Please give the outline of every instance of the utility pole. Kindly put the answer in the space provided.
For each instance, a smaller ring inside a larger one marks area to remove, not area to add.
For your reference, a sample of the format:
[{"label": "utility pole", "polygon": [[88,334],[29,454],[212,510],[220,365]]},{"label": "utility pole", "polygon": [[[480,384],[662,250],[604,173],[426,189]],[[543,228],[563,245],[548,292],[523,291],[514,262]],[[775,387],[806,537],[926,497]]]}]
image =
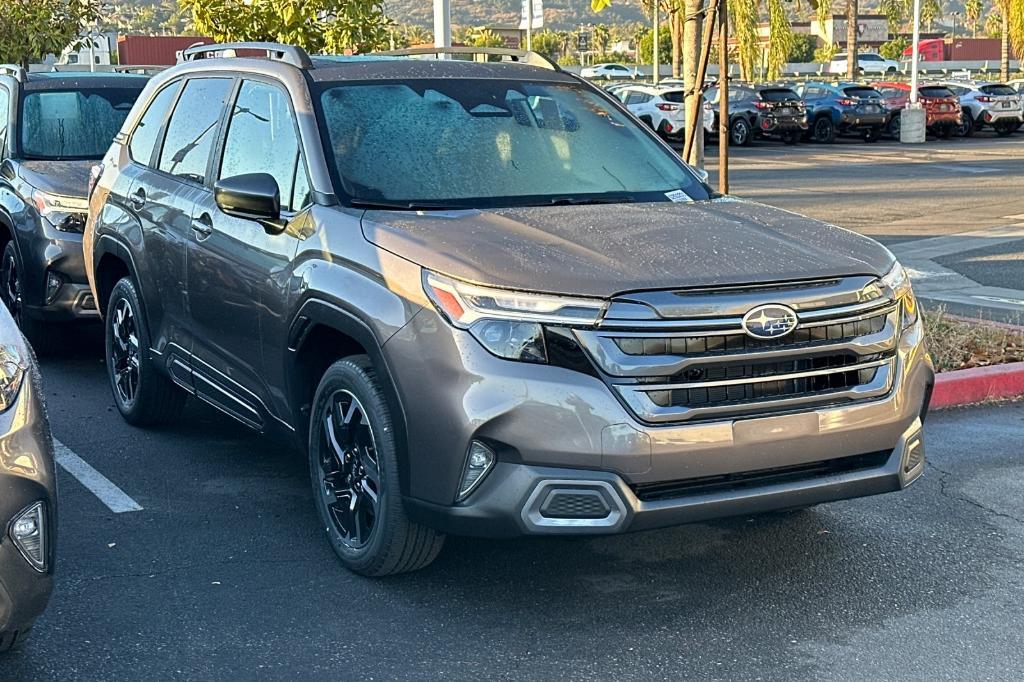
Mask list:
[{"label": "utility pole", "polygon": [[719,47],[719,154],[719,193],[728,194],[729,190],[729,83],[728,38],[728,0],[719,2],[718,17]]},{"label": "utility pole", "polygon": [[527,8],[526,33],[526,48],[528,51],[532,51],[532,38],[533,16],[533,0],[525,0]]},{"label": "utility pole", "polygon": [[434,28],[434,47],[439,48],[444,48],[451,47],[450,0],[433,0]]},{"label": "utility pole", "polygon": [[920,0],[914,0],[913,9],[913,38],[911,68],[912,68],[911,81],[910,102],[900,114],[900,142],[911,144],[920,144],[926,141],[926,112],[919,100],[919,89],[918,85],[919,75],[920,12]]},{"label": "utility pole", "polygon": [[660,33],[660,11],[659,0],[653,1],[653,53],[652,57],[653,65],[653,81],[654,85],[658,85],[660,78],[660,47],[659,43]]}]

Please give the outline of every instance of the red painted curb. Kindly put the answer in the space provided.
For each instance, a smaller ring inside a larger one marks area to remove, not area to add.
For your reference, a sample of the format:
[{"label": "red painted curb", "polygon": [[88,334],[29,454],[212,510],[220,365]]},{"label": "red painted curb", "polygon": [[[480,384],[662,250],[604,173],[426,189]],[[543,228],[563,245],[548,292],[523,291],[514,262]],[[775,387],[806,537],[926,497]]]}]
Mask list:
[{"label": "red painted curb", "polygon": [[937,374],[930,405],[932,410],[978,403],[991,399],[1010,398],[1024,396],[1024,362],[960,370]]}]

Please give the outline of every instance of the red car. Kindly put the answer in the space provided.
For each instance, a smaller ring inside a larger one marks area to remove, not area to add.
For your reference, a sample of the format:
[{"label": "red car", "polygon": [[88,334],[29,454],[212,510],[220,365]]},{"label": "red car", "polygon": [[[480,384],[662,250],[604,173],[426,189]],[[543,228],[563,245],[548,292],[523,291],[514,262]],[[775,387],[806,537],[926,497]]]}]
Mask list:
[{"label": "red car", "polygon": [[[958,97],[946,86],[925,84],[919,86],[919,99],[926,111],[926,125],[929,133],[945,139],[952,136],[961,122],[961,109]],[[909,102],[911,88],[909,83],[895,82],[877,82],[872,85],[881,92],[889,109],[894,112],[890,120],[887,131],[893,138],[899,138],[901,123],[899,113]]]}]

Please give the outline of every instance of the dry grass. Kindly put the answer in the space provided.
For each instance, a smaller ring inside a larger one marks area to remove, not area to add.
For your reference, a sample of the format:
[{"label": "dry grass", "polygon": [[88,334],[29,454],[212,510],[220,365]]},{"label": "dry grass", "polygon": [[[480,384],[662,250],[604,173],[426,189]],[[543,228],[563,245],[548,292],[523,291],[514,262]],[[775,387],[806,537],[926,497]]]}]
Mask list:
[{"label": "dry grass", "polygon": [[1024,328],[995,323],[981,319],[968,319],[949,315],[941,308],[924,314],[928,350],[933,358],[937,371],[942,372],[960,369],[1024,361]]}]

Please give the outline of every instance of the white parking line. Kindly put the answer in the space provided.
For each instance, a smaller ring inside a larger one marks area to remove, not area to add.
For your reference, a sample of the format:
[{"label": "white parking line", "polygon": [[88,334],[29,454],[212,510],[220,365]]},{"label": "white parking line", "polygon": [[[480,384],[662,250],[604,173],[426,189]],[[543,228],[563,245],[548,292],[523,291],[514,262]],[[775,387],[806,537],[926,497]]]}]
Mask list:
[{"label": "white parking line", "polygon": [[144,508],[125,493],[117,486],[59,441],[54,438],[55,459],[62,467],[90,491],[114,513],[139,511]]}]

